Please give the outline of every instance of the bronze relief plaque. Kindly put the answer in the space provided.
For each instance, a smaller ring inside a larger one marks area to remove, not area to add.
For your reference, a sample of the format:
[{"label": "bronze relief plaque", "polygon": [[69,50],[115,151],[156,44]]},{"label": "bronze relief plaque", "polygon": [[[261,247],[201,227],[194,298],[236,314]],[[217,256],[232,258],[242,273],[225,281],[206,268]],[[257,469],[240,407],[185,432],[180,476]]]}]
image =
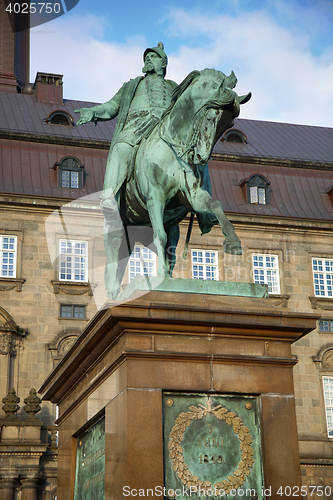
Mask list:
[{"label": "bronze relief plaque", "polygon": [[253,396],[236,396],[208,394],[163,393],[163,400],[165,489],[166,487],[167,498],[181,500],[187,498],[217,498],[231,494],[233,498],[262,499],[263,477],[262,469],[261,442],[258,409],[258,399]]},{"label": "bronze relief plaque", "polygon": [[104,500],[105,474],[105,416],[95,423],[85,432],[77,438],[76,470],[75,477],[75,481],[74,500]]}]

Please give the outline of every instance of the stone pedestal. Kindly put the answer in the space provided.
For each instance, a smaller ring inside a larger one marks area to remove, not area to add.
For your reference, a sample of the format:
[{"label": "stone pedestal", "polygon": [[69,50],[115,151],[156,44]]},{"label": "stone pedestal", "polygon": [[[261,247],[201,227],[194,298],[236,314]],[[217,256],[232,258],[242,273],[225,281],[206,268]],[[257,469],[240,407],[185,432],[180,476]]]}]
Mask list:
[{"label": "stone pedestal", "polygon": [[[163,426],[162,395],[177,393],[218,396],[250,396],[256,399],[258,410],[257,426],[261,436],[260,449],[263,483],[268,498],[281,499],[277,492],[280,487],[301,487],[301,482],[293,389],[293,367],[297,361],[291,354],[291,343],[316,327],[316,317],[309,314],[297,314],[271,305],[269,299],[155,291],[151,291],[140,297],[133,294],[129,303],[111,302],[95,316],[73,347],[48,378],[40,390],[43,398],[59,404],[60,414],[58,486],[58,500],[74,498],[74,489],[77,451],[82,434],[97,420],[105,414],[105,498],[116,500],[126,497],[123,487],[128,486],[129,498],[135,497],[134,490],[152,491],[150,498],[161,498],[155,488],[164,486],[165,476],[163,453]],[[83,466],[101,456],[95,454]],[[266,497],[261,491],[256,493],[259,499]],[[88,490],[92,483],[90,479],[85,485]]]},{"label": "stone pedestal", "polygon": [[17,418],[16,413],[19,409],[20,398],[16,394],[15,390],[11,388],[6,397],[2,400],[4,404],[2,408],[6,416],[0,420],[0,500],[14,500],[18,498],[22,500],[37,500],[40,486],[43,493],[47,491],[45,485],[52,484],[56,475],[54,464],[57,454],[57,449],[54,445],[54,439],[50,439],[51,443],[49,445],[49,432],[55,433],[54,427],[46,428],[35,415],[40,410],[40,406],[35,402],[40,402],[35,389],[31,389],[29,396],[24,400],[26,404],[24,409],[30,412],[23,422]]}]

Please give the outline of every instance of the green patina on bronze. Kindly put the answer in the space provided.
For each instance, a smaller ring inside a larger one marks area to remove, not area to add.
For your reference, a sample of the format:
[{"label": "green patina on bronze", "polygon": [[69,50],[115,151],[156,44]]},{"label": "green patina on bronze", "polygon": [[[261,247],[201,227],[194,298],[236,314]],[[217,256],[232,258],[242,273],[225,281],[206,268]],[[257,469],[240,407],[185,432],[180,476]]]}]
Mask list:
[{"label": "green patina on bronze", "polygon": [[157,47],[149,48],[144,52],[144,77],[138,77],[125,83],[115,96],[104,104],[77,110],[81,114],[77,125],[89,122],[97,123],[117,117],[117,123],[113,137],[107,162],[101,206],[105,218],[104,229],[104,241],[107,258],[105,281],[109,299],[115,299],[119,293],[127,262],[135,242],[131,242],[126,231],[126,226],[152,226],[153,235],[148,242],[139,240],[147,247],[153,240],[157,249],[158,261],[157,275],[162,276],[171,276],[176,262],[176,248],[179,238],[179,224],[189,212],[196,214],[201,232],[207,234],[215,224],[219,224],[225,237],[223,247],[225,252],[238,255],[242,253],[240,241],[220,202],[212,198],[208,166],[214,145],[225,130],[233,126],[233,119],[239,115],[241,105],[250,100],[251,94],[240,96],[233,90],[238,80],[233,72],[227,77],[223,72],[212,69],[191,72],[178,86],[172,81],[165,79],[167,60],[163,45],[159,43]]},{"label": "green patina on bronze", "polygon": [[77,439],[76,471],[75,478],[75,487],[74,500],[97,500],[104,499],[105,479],[105,418],[103,417],[88,430]]},{"label": "green patina on bronze", "polygon": [[237,296],[257,298],[268,298],[267,285],[263,285],[251,283],[244,283],[234,282],[199,280],[176,278],[140,276],[136,276],[119,296],[119,300],[123,300],[130,297],[135,290],[141,290],[143,291],[152,290],[168,292],[184,292],[197,293],[226,296]]},{"label": "green patina on bronze", "polygon": [[[262,499],[263,480],[260,430],[257,398],[250,396],[232,396],[193,394],[163,393],[164,451],[165,486],[167,490],[181,490],[192,487],[193,498],[197,498],[196,493],[202,488],[201,498],[221,498],[233,489],[240,493],[232,492],[232,499],[255,498]],[[188,498],[186,494],[176,496],[177,500]],[[171,493],[167,498],[174,498]]]}]

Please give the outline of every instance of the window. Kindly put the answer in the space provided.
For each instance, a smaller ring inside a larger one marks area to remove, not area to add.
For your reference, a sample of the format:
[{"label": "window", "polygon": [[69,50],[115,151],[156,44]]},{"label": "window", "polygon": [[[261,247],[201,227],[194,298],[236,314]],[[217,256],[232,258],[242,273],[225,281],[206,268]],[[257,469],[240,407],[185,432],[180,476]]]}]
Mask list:
[{"label": "window", "polygon": [[81,164],[77,158],[71,157],[67,157],[56,163],[55,162],[54,169],[58,168],[58,186],[62,188],[78,189],[82,189],[83,185],[83,177],[84,165]]},{"label": "window", "polygon": [[268,284],[268,292],[272,294],[279,294],[280,292],[279,272],[278,263],[278,255],[264,254],[252,254],[253,267],[254,283],[263,284]]},{"label": "window", "polygon": [[333,260],[329,259],[323,259],[313,258],[312,261],[313,272],[314,284],[315,296],[328,297],[333,297]]},{"label": "window", "polygon": [[223,136],[222,141],[224,141],[234,143],[239,143],[243,144],[247,143],[247,140],[245,134],[239,130],[233,129],[226,131],[224,135]]},{"label": "window", "polygon": [[191,254],[192,260],[192,279],[211,280],[218,280],[218,251],[192,250]]},{"label": "window", "polygon": [[57,110],[50,113],[50,115],[45,119],[43,120],[47,123],[48,123],[67,126],[74,125],[74,121],[70,114],[65,111],[61,110]]},{"label": "window", "polygon": [[318,323],[318,327],[319,331],[324,332],[333,332],[333,320],[319,320]]},{"label": "window", "polygon": [[60,247],[59,272],[59,280],[88,282],[87,266],[88,260],[88,243],[84,241],[72,240],[74,241],[61,239],[59,243]]},{"label": "window", "polygon": [[245,190],[244,195],[246,198],[248,203],[253,204],[266,205],[269,203],[268,196],[269,191],[267,187],[271,184],[265,178],[265,177],[259,174],[255,174],[257,175],[252,175],[249,179],[245,179],[241,181],[239,185]]},{"label": "window", "polygon": [[328,437],[333,437],[333,377],[329,377],[325,376],[323,379],[324,398],[325,405],[325,409],[327,425]]},{"label": "window", "polygon": [[156,254],[148,248],[142,246],[136,245],[134,248],[129,260],[129,280],[132,281],[134,277],[138,275],[145,276],[156,276]]},{"label": "window", "polygon": [[0,272],[0,277],[9,278],[16,278],[16,265],[17,243],[17,236],[2,235],[0,238],[0,263],[1,267]]},{"label": "window", "polygon": [[84,305],[79,305],[68,304],[64,305],[60,305],[60,317],[63,318],[76,318],[80,319],[81,318],[85,319],[86,317],[86,306]]}]

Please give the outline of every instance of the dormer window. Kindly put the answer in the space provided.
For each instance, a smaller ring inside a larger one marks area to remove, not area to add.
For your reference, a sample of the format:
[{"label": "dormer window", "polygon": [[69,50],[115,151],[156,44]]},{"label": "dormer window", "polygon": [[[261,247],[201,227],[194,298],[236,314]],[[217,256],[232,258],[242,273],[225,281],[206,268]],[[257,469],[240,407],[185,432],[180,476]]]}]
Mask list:
[{"label": "dormer window", "polygon": [[65,111],[61,110],[56,110],[49,114],[49,115],[45,120],[46,123],[49,123],[55,125],[60,125],[67,126],[74,125],[74,121],[70,114]]},{"label": "dormer window", "polygon": [[239,130],[235,129],[231,129],[226,131],[222,138],[222,141],[233,143],[245,144],[248,142],[246,137],[244,133]]},{"label": "dormer window", "polygon": [[77,158],[73,157],[67,157],[56,163],[53,167],[58,169],[58,186],[62,188],[78,189],[82,189],[83,185],[83,175],[84,165],[81,164]]},{"label": "dormer window", "polygon": [[265,178],[265,177],[259,174],[251,176],[249,179],[245,179],[241,181],[240,185],[245,191],[245,195],[248,203],[253,204],[266,205],[269,203],[268,196],[269,191],[267,187],[271,184]]},{"label": "dormer window", "polygon": [[329,187],[326,192],[329,196],[332,204],[333,204],[333,185]]}]

